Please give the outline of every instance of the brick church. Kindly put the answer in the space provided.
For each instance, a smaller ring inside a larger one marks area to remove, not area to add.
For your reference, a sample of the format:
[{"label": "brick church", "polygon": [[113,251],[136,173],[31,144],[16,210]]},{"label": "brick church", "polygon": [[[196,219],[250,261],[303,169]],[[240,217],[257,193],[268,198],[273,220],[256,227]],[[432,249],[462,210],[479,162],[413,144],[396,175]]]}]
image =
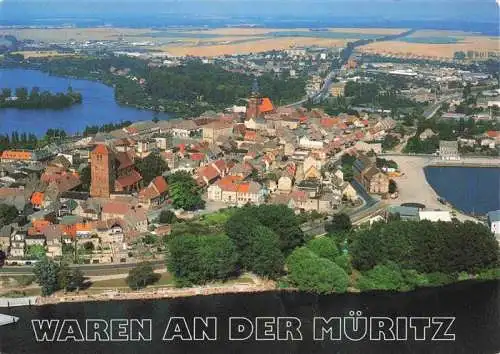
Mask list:
[{"label": "brick church", "polygon": [[248,100],[246,114],[246,120],[253,119],[258,119],[262,117],[267,114],[274,113],[275,109],[273,104],[271,100],[267,97],[261,97],[259,88],[257,80],[254,80],[252,90],[250,96]]},{"label": "brick church", "polygon": [[90,195],[94,197],[109,198],[110,194],[123,192],[128,193],[139,190],[141,186],[142,177],[136,169],[134,165],[133,157],[126,152],[120,152],[114,151],[111,147],[104,144],[98,144],[91,153],[91,182]]}]

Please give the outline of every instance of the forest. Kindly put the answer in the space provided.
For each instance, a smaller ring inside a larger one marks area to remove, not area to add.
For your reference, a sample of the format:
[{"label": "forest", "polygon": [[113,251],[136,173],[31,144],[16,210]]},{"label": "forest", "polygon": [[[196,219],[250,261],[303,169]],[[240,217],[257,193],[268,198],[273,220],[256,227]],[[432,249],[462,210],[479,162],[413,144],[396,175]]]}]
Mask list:
[{"label": "forest", "polygon": [[[179,66],[172,67],[154,66],[149,65],[144,60],[119,56],[108,55],[108,56],[49,59],[41,58],[31,59],[29,63],[22,61],[8,64],[14,66],[38,69],[53,75],[78,78],[99,81],[114,87],[116,100],[121,104],[171,113],[179,117],[196,116],[208,110],[214,110],[218,111],[236,104],[244,105],[252,87],[254,76],[241,73],[229,72],[216,65],[202,63],[199,59],[192,59]],[[278,78],[268,73],[258,77],[261,94],[270,98],[278,105],[292,102],[305,97],[305,78]]]}]

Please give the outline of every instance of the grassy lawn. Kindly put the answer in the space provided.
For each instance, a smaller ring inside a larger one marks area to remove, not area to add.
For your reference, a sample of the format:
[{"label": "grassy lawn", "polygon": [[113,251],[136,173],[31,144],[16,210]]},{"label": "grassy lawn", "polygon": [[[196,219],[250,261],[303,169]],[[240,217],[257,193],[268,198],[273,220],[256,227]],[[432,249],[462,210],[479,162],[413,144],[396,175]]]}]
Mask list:
[{"label": "grassy lawn", "polygon": [[201,222],[207,225],[218,225],[225,224],[227,221],[237,210],[236,208],[231,208],[233,209],[226,209],[215,213],[203,215],[200,219]]},{"label": "grassy lawn", "polygon": [[[97,281],[92,282],[90,289],[107,289],[124,288],[128,288],[125,278],[120,278],[118,279],[113,279]],[[155,287],[163,287],[168,286],[173,284],[173,279],[170,273],[161,273],[161,277],[155,284],[148,286],[148,288]]]}]

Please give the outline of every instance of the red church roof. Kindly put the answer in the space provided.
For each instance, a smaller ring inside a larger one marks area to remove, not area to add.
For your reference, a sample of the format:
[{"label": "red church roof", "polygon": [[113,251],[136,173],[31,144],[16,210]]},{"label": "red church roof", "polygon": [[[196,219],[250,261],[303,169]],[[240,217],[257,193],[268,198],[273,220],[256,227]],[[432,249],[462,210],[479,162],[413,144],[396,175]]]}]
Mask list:
[{"label": "red church roof", "polygon": [[274,106],[269,98],[265,97],[264,99],[263,97],[259,106],[259,112],[264,113],[269,113],[274,111]]}]

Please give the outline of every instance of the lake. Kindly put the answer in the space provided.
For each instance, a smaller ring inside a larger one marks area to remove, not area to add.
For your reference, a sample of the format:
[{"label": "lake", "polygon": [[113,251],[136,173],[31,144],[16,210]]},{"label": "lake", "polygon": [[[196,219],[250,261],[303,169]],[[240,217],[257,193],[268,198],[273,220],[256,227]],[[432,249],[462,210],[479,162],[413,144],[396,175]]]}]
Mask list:
[{"label": "lake", "polygon": [[[39,136],[44,135],[48,128],[60,128],[69,133],[82,132],[87,125],[100,125],[113,122],[148,120],[154,119],[155,111],[142,110],[131,107],[121,106],[114,100],[114,89],[98,82],[65,78],[50,75],[41,71],[21,69],[0,69],[0,88],[10,88],[25,87],[29,89],[36,86],[42,90],[47,90],[51,92],[65,92],[70,84],[74,91],[81,92],[83,99],[82,104],[76,105],[60,110],[43,109],[39,110],[23,110],[11,108],[5,109],[0,109],[0,133],[9,133],[13,131],[33,133]],[[158,119],[167,119],[168,115],[160,112]]]},{"label": "lake", "polygon": [[500,209],[500,168],[459,167],[427,167],[425,170],[426,179],[439,196],[445,199],[456,208],[466,213],[480,215],[486,214],[487,212]]},{"label": "lake", "polygon": [[[500,346],[500,280],[480,283],[467,282],[439,288],[422,289],[407,293],[374,293],[330,295],[323,296],[296,292],[273,292],[253,294],[221,295],[159,300],[103,302],[95,303],[71,303],[39,307],[2,309],[1,313],[21,317],[17,324],[0,327],[0,352],[8,354],[28,353],[45,354],[90,353],[94,354],[181,353],[296,354],[325,353],[360,354],[418,353],[489,354],[499,353]],[[392,318],[407,316],[433,317],[452,316],[456,318],[449,332],[455,334],[455,341],[441,342],[428,340],[419,342],[414,340],[391,342],[363,341],[313,341],[313,317],[348,316],[349,311],[362,311],[364,317],[385,316]],[[152,342],[97,342],[77,343],[73,342],[41,343],[36,342],[31,326],[31,319],[90,319],[100,318],[107,321],[113,318],[152,319]],[[302,341],[257,341],[253,339],[237,342],[228,340],[228,318],[242,316],[253,320],[261,316],[296,316],[301,322]],[[189,324],[194,316],[215,316],[217,320],[217,341],[162,342],[169,318],[174,316],[185,317]]]}]

